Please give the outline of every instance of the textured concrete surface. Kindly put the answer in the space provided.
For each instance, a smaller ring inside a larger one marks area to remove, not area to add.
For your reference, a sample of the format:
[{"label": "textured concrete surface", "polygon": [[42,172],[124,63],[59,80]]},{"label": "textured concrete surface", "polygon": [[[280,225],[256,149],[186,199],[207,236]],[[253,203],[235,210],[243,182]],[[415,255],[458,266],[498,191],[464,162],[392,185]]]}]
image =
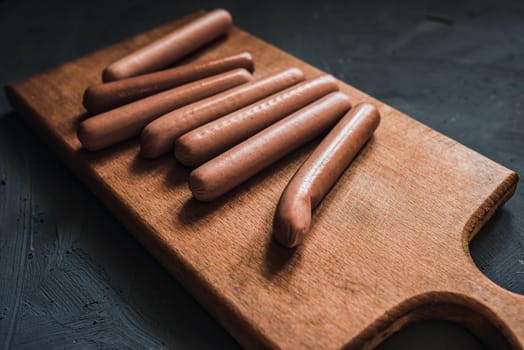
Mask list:
[{"label": "textured concrete surface", "polygon": [[[59,64],[200,8],[225,7],[231,11],[238,25],[310,63],[324,69],[494,160],[524,175],[524,1],[422,1],[310,2],[260,1],[251,3],[228,1],[185,2],[161,1],[152,6],[148,2],[135,0],[121,3],[102,1],[79,3],[60,1],[39,2],[0,0],[0,77],[3,84]],[[237,344],[131,236],[65,167],[51,151],[23,124],[1,95],[0,100],[0,348],[236,348]],[[515,196],[493,218],[471,244],[472,256],[481,270],[498,285],[524,295],[524,191],[520,185]],[[414,325],[393,336],[382,345],[381,349],[418,348],[476,349],[481,346],[470,333],[450,323],[429,321]]]}]

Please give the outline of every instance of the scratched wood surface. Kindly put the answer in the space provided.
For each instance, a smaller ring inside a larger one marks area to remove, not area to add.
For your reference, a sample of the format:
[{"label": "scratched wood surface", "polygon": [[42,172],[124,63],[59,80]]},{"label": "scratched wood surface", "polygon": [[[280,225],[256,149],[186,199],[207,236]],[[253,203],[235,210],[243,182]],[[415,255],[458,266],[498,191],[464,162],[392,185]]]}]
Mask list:
[{"label": "scratched wood surface", "polygon": [[[295,251],[282,248],[271,240],[271,221],[281,191],[311,149],[310,145],[292,154],[219,200],[205,205],[193,200],[187,187],[188,170],[180,167],[170,155],[154,161],[138,159],[138,141],[133,140],[99,153],[89,153],[82,150],[76,136],[76,126],[86,113],[80,102],[84,88],[100,80],[101,71],[107,64],[184,23],[198,14],[187,17],[8,86],[7,93],[14,107],[36,131],[143,244],[241,344],[251,347],[310,348],[373,347],[408,323],[422,319],[442,319],[460,322],[490,346],[520,348],[524,345],[524,297],[504,290],[490,281],[476,268],[469,255],[468,242],[491,216],[514,192],[518,179],[515,173],[342,82],[339,87],[356,103],[363,101],[375,103],[381,111],[382,122],[374,137],[316,211],[312,230],[304,245]],[[228,36],[192,56],[189,60],[202,60],[248,50],[253,54],[256,64],[255,77],[265,76],[289,67],[299,67],[311,78],[322,72],[235,27]]]}]

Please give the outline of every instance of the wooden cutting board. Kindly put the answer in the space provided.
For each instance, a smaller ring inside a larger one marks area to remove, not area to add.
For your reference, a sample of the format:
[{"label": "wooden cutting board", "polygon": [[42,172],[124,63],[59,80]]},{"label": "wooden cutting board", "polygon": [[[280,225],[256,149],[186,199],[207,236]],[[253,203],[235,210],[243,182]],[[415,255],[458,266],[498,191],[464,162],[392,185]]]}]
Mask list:
[{"label": "wooden cutting board", "polygon": [[[310,145],[292,154],[219,200],[205,204],[193,200],[187,186],[188,170],[178,165],[170,155],[154,161],[141,160],[138,156],[138,141],[133,140],[101,152],[91,153],[82,150],[76,135],[77,124],[85,115],[81,100],[84,88],[100,80],[102,69],[113,61],[199,15],[197,13],[10,85],[6,89],[11,103],[27,122],[146,247],[240,343],[248,347],[265,347],[327,349],[346,347],[358,349],[372,347],[410,322],[422,319],[445,319],[462,324],[491,346],[521,348],[524,343],[524,297],[504,290],[486,278],[477,268],[469,255],[468,244],[471,239],[502,204],[514,193],[518,179],[517,174],[341,81],[340,88],[356,103],[366,101],[378,105],[383,121],[372,139],[315,212],[313,227],[304,245],[295,250],[285,249],[272,241],[271,224],[276,205],[283,188],[314,145]],[[318,76],[321,71],[235,27],[226,38],[207,47],[189,59],[199,61],[249,50],[256,61],[255,77],[262,77],[293,66],[301,68],[308,77]]]}]

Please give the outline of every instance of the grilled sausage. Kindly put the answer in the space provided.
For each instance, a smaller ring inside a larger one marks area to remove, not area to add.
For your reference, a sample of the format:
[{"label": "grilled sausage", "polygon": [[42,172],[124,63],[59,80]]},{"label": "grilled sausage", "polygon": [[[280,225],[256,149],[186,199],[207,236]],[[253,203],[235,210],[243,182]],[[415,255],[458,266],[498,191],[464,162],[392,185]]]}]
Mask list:
[{"label": "grilled sausage", "polygon": [[171,150],[176,139],[185,133],[208,122],[247,105],[292,85],[305,79],[303,72],[295,67],[269,77],[256,80],[249,83],[187,106],[169,113],[159,118],[144,128],[141,137],[141,155],[146,158],[155,158]]},{"label": "grilled sausage", "polygon": [[238,68],[244,68],[253,73],[254,67],[253,60],[251,54],[247,52],[200,63],[192,63],[161,71],[128,78],[110,82],[93,85],[86,90],[83,97],[83,105],[89,113],[95,114],[103,112],[180,85]]},{"label": "grilled sausage", "polygon": [[250,73],[244,69],[236,69],[175,88],[134,102],[89,118],[81,123],[78,130],[78,138],[85,149],[93,151],[99,150],[139,134],[143,127],[164,113],[246,82],[251,79]]},{"label": "grilled sausage", "polygon": [[297,171],[283,192],[276,210],[273,233],[275,238],[284,246],[293,247],[301,243],[310,228],[312,210],[318,205],[366,142],[370,138],[380,122],[380,116],[378,111],[373,105],[364,103],[356,106],[342,118]]},{"label": "grilled sausage", "polygon": [[327,94],[338,90],[336,79],[331,76],[326,75],[318,78],[309,80],[251,105],[241,110],[234,112],[200,127],[181,136],[175,143],[175,155],[178,161],[187,166],[197,166],[214,157],[284,117]]},{"label": "grilled sausage", "polygon": [[328,95],[281,120],[197,168],[190,173],[189,186],[194,197],[201,201],[210,201],[217,198],[300,146],[318,136],[332,126],[351,106],[350,99],[339,91]]},{"label": "grilled sausage", "polygon": [[138,50],[122,58],[108,66],[103,72],[103,81],[105,82],[129,77],[147,73],[164,68],[186,55],[224,34],[229,30],[232,25],[232,18],[228,11],[221,9],[216,9],[160,38]]}]

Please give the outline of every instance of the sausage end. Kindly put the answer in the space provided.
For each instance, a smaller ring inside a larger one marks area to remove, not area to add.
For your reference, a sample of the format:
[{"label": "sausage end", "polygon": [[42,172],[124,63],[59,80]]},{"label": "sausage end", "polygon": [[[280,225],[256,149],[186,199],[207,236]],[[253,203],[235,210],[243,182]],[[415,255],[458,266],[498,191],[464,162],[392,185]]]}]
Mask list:
[{"label": "sausage end", "polygon": [[82,103],[85,109],[91,114],[95,114],[99,112],[99,111],[97,107],[96,84],[92,86],[88,87],[85,91],[83,96]]},{"label": "sausage end", "polygon": [[102,147],[99,147],[96,142],[96,134],[93,129],[89,127],[88,119],[80,124],[77,130],[77,136],[84,149],[91,151],[96,151],[102,149]]},{"label": "sausage end", "polygon": [[190,173],[189,180],[189,187],[192,193],[193,197],[200,201],[205,202],[211,201],[219,197],[209,187],[208,180],[205,175],[205,171],[201,168],[197,168]]},{"label": "sausage end", "polygon": [[303,81],[306,79],[305,74],[302,70],[296,67],[289,68],[286,72],[291,75],[296,77],[298,81]]},{"label": "sausage end", "polygon": [[241,53],[240,55],[245,61],[245,65],[243,68],[247,69],[250,73],[253,73],[255,69],[254,62],[254,60],[251,53],[246,51],[246,52]]},{"label": "sausage end", "polygon": [[378,126],[379,125],[381,120],[381,116],[379,111],[377,107],[375,105],[366,103],[366,106],[370,109],[370,113],[372,116],[374,124],[373,130],[375,130]]},{"label": "sausage end", "polygon": [[213,15],[215,15],[223,17],[226,20],[228,28],[229,27],[231,27],[233,23],[233,19],[232,16],[229,11],[226,10],[221,8],[216,8],[218,9],[215,9],[208,14]]},{"label": "sausage end", "polygon": [[291,248],[295,247],[300,244],[301,244],[310,229],[311,221],[311,202],[305,198],[297,200],[294,198],[290,201],[285,198],[286,197],[291,198],[285,191],[277,208],[273,224],[273,236],[281,245]]},{"label": "sausage end", "polygon": [[114,65],[120,61],[116,61],[115,64],[111,64],[111,65],[105,68],[102,73],[102,80],[104,83],[122,79],[126,77],[123,74],[118,71],[118,66]]},{"label": "sausage end", "polygon": [[189,141],[186,137],[187,134],[177,139],[174,146],[174,153],[175,157],[179,162],[185,166],[190,167],[195,167],[201,164],[197,158],[197,156],[194,151],[194,148],[191,146],[192,142],[190,138]]},{"label": "sausage end", "polygon": [[253,77],[249,71],[243,68],[238,68],[233,71],[240,77],[240,78],[242,81],[242,83],[251,81],[252,79],[253,81]]},{"label": "sausage end", "polygon": [[140,136],[140,156],[144,158],[151,159],[156,158],[160,156],[158,143],[162,133],[158,131],[156,127],[155,122],[152,122],[143,129]]}]

